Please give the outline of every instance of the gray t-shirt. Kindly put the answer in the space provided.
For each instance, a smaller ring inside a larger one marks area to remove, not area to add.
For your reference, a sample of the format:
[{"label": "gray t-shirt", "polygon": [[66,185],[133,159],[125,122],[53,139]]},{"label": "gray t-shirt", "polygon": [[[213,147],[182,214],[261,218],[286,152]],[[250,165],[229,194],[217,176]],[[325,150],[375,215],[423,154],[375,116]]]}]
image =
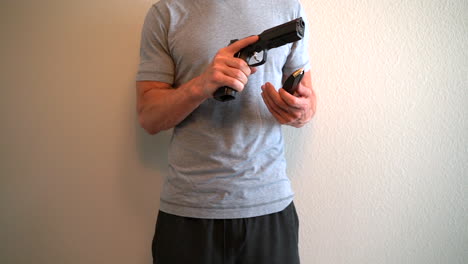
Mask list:
[{"label": "gray t-shirt", "polygon": [[[293,199],[293,193],[286,171],[281,126],[267,109],[261,97],[261,85],[269,81],[277,88],[281,87],[282,75],[289,75],[299,68],[310,69],[307,47],[308,31],[304,39],[269,51],[267,62],[258,68],[257,72],[249,77],[249,81],[243,92],[238,94],[234,101],[220,102],[209,98],[174,128],[169,151],[169,171],[162,190],[160,210],[177,215],[200,218],[246,218],[278,212],[285,208]],[[296,0],[162,0],[151,7],[146,17],[142,32],[141,59],[137,79],[165,82],[177,87],[202,73],[220,48],[227,46],[231,40],[259,34],[267,29],[300,17],[307,21],[300,3]]]}]

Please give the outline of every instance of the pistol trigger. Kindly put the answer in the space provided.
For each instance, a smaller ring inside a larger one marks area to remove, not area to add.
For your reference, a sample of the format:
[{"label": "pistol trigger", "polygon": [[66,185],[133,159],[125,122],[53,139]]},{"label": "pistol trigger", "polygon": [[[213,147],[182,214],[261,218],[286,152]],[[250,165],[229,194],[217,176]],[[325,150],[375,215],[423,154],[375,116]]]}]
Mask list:
[{"label": "pistol trigger", "polygon": [[[266,62],[267,56],[267,50],[265,49],[259,52],[255,51],[253,52],[252,56],[248,58],[248,63],[250,67],[256,67],[262,65]],[[251,58],[253,58],[254,62],[253,60],[251,64],[250,62]]]},{"label": "pistol trigger", "polygon": [[264,64],[265,63],[267,59],[267,53],[268,55],[267,50],[268,49],[264,49],[262,55],[263,53],[262,58],[263,59],[261,63],[262,64]]},{"label": "pistol trigger", "polygon": [[260,61],[257,56],[258,54],[258,52],[254,52],[253,58],[254,56],[254,58],[257,63],[260,62]]}]

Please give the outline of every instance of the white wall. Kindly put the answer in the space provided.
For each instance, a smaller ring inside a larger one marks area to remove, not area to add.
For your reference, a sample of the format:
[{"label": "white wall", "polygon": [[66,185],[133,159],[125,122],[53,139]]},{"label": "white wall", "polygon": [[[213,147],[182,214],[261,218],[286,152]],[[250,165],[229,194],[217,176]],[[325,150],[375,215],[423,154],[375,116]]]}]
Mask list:
[{"label": "white wall", "polygon": [[[406,1],[383,0],[379,1],[303,1],[311,21],[312,41],[310,45],[315,86],[319,99],[318,111],[313,123],[301,129],[285,128],[290,175],[297,193],[296,202],[301,219],[301,253],[303,263],[356,263],[468,263],[467,197],[468,177],[468,106],[468,2],[463,0],[449,1],[422,0]],[[56,0],[30,1],[3,0],[0,5],[0,77],[2,93],[0,97],[0,262],[8,264],[95,263],[150,263],[150,245],[158,203],[159,189],[164,173],[169,132],[149,137],[138,126],[135,114],[134,78],[138,61],[139,36],[143,18],[152,1],[97,0],[63,1]]]},{"label": "white wall", "polygon": [[290,172],[298,195],[296,199],[303,220],[301,254],[307,263],[468,263],[468,132],[468,1],[434,1],[430,0],[404,1],[304,1],[311,19],[312,37],[311,47],[315,85],[319,95],[319,109],[314,123],[302,130],[287,129]]}]

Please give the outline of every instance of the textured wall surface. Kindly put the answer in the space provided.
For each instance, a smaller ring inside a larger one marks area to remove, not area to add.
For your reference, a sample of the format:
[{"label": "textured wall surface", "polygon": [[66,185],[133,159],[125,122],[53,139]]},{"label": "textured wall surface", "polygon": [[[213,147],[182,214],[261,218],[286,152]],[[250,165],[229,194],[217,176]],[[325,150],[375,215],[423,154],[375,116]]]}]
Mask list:
[{"label": "textured wall surface", "polygon": [[297,194],[296,200],[302,217],[301,252],[305,263],[468,263],[468,199],[468,1],[412,1],[356,1],[303,1],[311,18],[312,43],[310,47],[313,66],[314,83],[319,97],[318,113],[312,125],[300,130],[286,129],[288,146],[289,169]]},{"label": "textured wall surface", "polygon": [[[468,263],[468,136],[468,2],[463,0],[447,1],[424,0],[404,1],[387,0],[375,1],[353,0],[303,1],[310,19],[312,70],[319,101],[318,112],[313,122],[301,129],[285,128],[288,168],[296,193],[296,203],[301,219],[301,254],[303,263],[336,264],[389,263]],[[161,182],[166,172],[166,154],[169,132],[148,136],[138,126],[135,114],[134,78],[138,61],[139,35],[144,16],[152,1],[97,0],[65,1],[54,0],[26,1],[3,0],[0,4],[0,83],[2,90],[0,101],[0,262],[7,264],[55,264],[150,263],[149,244],[152,238]]]}]

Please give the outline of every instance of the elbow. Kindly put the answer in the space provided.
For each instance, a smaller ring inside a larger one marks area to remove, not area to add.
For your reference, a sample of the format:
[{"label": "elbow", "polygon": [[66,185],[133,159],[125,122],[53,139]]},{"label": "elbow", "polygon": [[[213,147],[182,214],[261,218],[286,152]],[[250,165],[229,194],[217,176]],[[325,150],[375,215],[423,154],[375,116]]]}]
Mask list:
[{"label": "elbow", "polygon": [[172,128],[171,123],[166,120],[163,118],[158,114],[154,114],[154,111],[152,112],[147,109],[139,108],[138,110],[137,108],[138,116],[138,121],[140,125],[148,134],[153,135],[157,134],[162,131],[167,130]]},{"label": "elbow", "polygon": [[160,132],[162,130],[160,129],[159,129],[150,122],[145,118],[144,117],[144,116],[140,114],[139,117],[139,123],[140,125],[148,134],[153,135],[154,135]]},{"label": "elbow", "polygon": [[155,135],[161,131],[149,128],[144,128],[147,133],[151,135]]}]

